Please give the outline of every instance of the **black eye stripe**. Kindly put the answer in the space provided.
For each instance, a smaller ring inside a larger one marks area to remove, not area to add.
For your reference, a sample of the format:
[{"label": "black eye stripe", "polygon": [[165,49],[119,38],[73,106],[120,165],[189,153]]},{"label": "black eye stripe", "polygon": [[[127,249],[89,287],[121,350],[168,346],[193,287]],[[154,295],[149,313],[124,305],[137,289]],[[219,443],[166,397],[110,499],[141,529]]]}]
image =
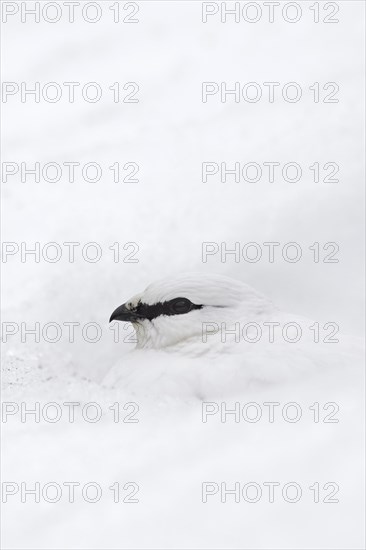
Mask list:
[{"label": "black eye stripe", "polygon": [[184,314],[196,309],[201,309],[204,305],[198,305],[194,304],[185,298],[176,298],[170,301],[160,302],[156,303],[158,304],[151,305],[143,303],[139,303],[132,311],[140,317],[144,319],[152,320],[162,315],[170,316]]}]

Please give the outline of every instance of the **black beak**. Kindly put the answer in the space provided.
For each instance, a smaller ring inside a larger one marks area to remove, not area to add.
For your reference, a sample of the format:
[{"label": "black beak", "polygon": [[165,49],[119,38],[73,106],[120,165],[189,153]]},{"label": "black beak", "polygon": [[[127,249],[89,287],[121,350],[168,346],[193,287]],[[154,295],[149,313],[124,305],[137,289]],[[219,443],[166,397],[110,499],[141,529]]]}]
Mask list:
[{"label": "black beak", "polygon": [[115,309],[110,318],[109,322],[112,322],[114,320],[129,322],[133,322],[137,320],[139,317],[137,314],[127,308],[125,304],[124,304]]}]

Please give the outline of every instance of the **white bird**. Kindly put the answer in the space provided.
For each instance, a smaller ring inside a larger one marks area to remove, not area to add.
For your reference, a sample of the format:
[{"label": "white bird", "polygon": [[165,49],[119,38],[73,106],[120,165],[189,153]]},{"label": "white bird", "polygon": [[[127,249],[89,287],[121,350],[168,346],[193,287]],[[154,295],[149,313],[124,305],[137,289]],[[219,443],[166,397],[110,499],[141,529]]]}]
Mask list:
[{"label": "white bird", "polygon": [[199,344],[198,352],[205,347],[207,352],[211,346],[202,346],[202,337],[207,325],[212,324],[211,333],[217,324],[219,332],[225,322],[228,328],[230,322],[242,322],[255,321],[262,318],[268,320],[273,316],[275,309],[269,300],[249,286],[239,281],[221,275],[205,275],[201,273],[187,273],[174,278],[166,278],[153,283],[146,288],[143,292],[136,295],[115,310],[111,315],[110,322],[114,320],[131,322],[136,331],[137,341],[137,348],[152,348],[157,349],[168,348],[183,349],[187,352],[192,351],[194,344]]},{"label": "white bird", "polygon": [[121,383],[125,388],[132,387],[134,392],[151,392],[155,389],[158,394],[184,394],[203,397],[232,394],[254,385],[285,384],[299,378],[324,377],[331,384],[335,379],[335,372],[340,369],[342,380],[345,372],[355,368],[361,354],[355,341],[348,338],[340,341],[336,323],[332,323],[325,333],[321,324],[317,326],[311,320],[283,313],[274,306],[271,301],[248,285],[225,276],[196,273],[188,273],[155,282],[120,306],[112,313],[110,321],[118,320],[132,323],[137,337],[137,350],[121,359],[105,378],[105,383],[114,385]]}]

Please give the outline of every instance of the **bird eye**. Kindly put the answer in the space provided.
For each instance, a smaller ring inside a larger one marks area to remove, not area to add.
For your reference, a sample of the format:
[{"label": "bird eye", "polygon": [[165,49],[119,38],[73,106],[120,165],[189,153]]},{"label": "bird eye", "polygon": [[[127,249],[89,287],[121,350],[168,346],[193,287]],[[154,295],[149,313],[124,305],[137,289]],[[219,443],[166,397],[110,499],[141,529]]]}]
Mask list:
[{"label": "bird eye", "polygon": [[177,298],[171,302],[171,307],[172,311],[176,314],[183,314],[188,312],[191,310],[192,304],[188,299],[182,298]]}]

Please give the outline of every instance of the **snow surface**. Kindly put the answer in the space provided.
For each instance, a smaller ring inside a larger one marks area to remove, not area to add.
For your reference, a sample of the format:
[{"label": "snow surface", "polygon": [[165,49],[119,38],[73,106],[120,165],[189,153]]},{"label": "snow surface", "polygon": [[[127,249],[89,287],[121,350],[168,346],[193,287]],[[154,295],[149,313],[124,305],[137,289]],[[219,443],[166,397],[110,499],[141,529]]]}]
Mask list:
[{"label": "snow surface", "polygon": [[[313,25],[307,18],[296,24],[201,24],[201,2],[152,2],[141,2],[140,24],[118,26],[105,19],[94,25],[78,22],[51,25],[13,22],[3,25],[3,81],[101,82],[106,88],[114,82],[136,81],[141,85],[140,103],[128,105],[109,102],[40,104],[11,101],[3,105],[3,161],[99,162],[105,169],[117,160],[139,162],[139,184],[114,184],[109,173],[98,183],[60,181],[54,184],[13,181],[3,184],[3,241],[101,243],[103,259],[94,265],[77,258],[75,263],[21,263],[18,256],[3,264],[3,321],[34,323],[97,322],[103,329],[102,339],[93,345],[82,340],[79,331],[73,344],[63,335],[58,343],[22,343],[17,335],[3,345],[3,403],[98,402],[104,414],[95,425],[77,417],[75,422],[20,422],[18,414],[2,425],[2,480],[18,482],[99,482],[104,496],[94,505],[77,498],[75,503],[22,503],[16,495],[3,505],[3,547],[11,549],[184,549],[363,549],[363,383],[361,335],[363,331],[363,242],[360,236],[363,222],[362,76],[363,2],[341,2],[341,22],[336,25]],[[133,351],[134,343],[115,343],[107,322],[113,309],[157,279],[189,270],[224,274],[246,282],[270,298],[290,318],[308,318],[319,323],[336,322],[342,327],[339,344],[255,344],[207,359],[157,351]],[[201,81],[234,81],[339,82],[341,91],[339,104],[314,104],[308,98],[296,104],[201,103]],[[200,181],[202,161],[298,161],[302,166],[335,160],[341,167],[340,184],[314,184],[307,176],[295,185],[279,181],[272,184],[204,184]],[[313,263],[309,255],[299,262],[221,263],[217,257],[202,264],[201,242],[299,242],[305,249],[314,242],[338,242],[341,250],[339,264]],[[296,482],[303,488],[303,498],[293,505],[283,500],[235,503],[232,497],[223,505],[217,495],[201,503],[201,483]],[[298,402],[304,414],[298,423],[285,422],[281,416],[274,422],[220,422],[219,414],[202,423],[202,401],[251,403]],[[109,488],[115,481],[139,483],[139,504],[113,503]],[[117,241],[139,243],[138,263],[114,263],[108,247]],[[338,504],[313,503],[309,485],[336,482],[340,487]],[[339,404],[338,423],[314,423],[309,408],[314,402]],[[139,423],[113,423],[110,407],[114,403],[137,402]]]}]

